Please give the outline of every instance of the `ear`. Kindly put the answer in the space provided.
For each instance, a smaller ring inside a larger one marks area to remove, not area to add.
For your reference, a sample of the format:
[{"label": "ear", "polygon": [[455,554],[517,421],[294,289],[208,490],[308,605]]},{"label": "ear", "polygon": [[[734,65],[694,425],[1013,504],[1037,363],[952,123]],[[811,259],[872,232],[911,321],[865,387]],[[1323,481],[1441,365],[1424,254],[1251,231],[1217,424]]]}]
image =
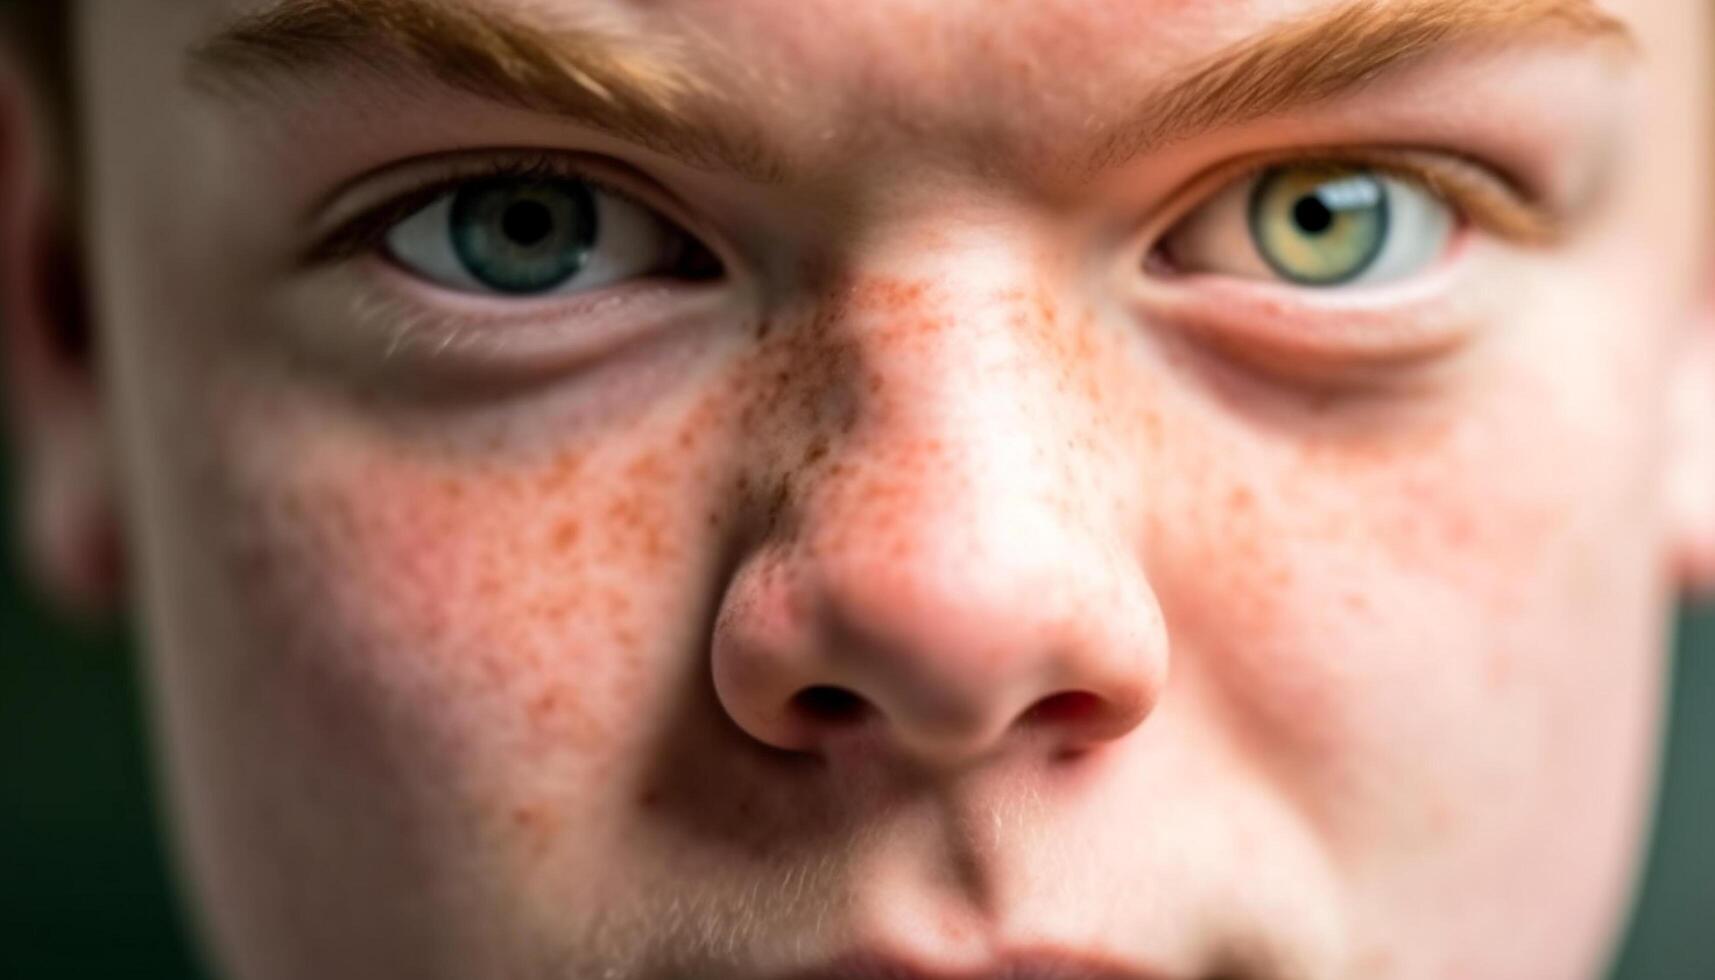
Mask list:
[{"label": "ear", "polygon": [[19,68],[0,53],[0,353],[17,487],[20,528],[27,566],[51,598],[75,612],[111,612],[119,592],[118,518],[92,340],[72,219],[60,205],[71,189],[54,159],[42,103]]},{"label": "ear", "polygon": [[1680,577],[1688,591],[1706,598],[1715,598],[1715,268],[1702,288],[1704,299],[1672,369],[1673,425],[1669,479],[1672,521]]}]

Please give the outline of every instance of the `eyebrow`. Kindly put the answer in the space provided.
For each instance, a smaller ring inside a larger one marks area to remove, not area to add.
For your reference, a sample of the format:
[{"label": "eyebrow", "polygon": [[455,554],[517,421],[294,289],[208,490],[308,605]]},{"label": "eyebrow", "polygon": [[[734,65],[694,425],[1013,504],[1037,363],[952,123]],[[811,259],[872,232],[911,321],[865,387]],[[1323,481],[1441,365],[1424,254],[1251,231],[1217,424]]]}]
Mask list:
[{"label": "eyebrow", "polygon": [[[191,51],[191,81],[221,91],[261,80],[344,66],[405,67],[497,103],[562,117],[700,167],[726,170],[767,184],[780,181],[789,155],[772,145],[714,86],[688,69],[688,59],[667,37],[630,37],[592,23],[538,24],[509,13],[477,8],[467,0],[278,0],[266,10],[238,18]],[[1138,100],[1139,109],[1098,132],[1085,172],[1108,170],[1140,155],[1203,133],[1329,101],[1458,44],[1545,41],[1602,45],[1630,56],[1636,46],[1626,25],[1588,0],[1352,0],[1287,21],[1201,58]]]},{"label": "eyebrow", "polygon": [[1593,0],[1407,0],[1385,3],[1357,0],[1283,24],[1204,58],[1180,74],[1133,115],[1109,129],[1092,159],[1091,170],[1101,170],[1202,133],[1329,101],[1458,45],[1554,40],[1563,43],[1599,45],[1603,50],[1626,58],[1635,54],[1635,39],[1623,22],[1599,9]]},{"label": "eyebrow", "polygon": [[223,95],[251,94],[258,83],[344,67],[416,70],[460,90],[497,103],[565,118],[698,166],[728,170],[768,183],[780,179],[783,157],[738,118],[713,119],[721,107],[707,81],[689,72],[685,55],[668,37],[631,37],[592,21],[559,23],[527,21],[518,15],[479,8],[465,0],[278,0],[265,10],[233,20],[190,51],[189,77],[194,86]]}]

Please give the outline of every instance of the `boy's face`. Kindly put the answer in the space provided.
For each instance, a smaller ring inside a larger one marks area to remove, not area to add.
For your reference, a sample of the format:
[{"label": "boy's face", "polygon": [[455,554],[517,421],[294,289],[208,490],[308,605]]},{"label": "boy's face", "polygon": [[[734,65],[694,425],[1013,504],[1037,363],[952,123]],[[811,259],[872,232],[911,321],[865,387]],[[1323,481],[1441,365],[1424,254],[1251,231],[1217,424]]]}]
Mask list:
[{"label": "boy's face", "polygon": [[88,243],[106,401],[181,853],[218,960],[244,980],[411,978],[1573,978],[1597,972],[1620,919],[1647,810],[1668,617],[1697,499],[1708,470],[1683,407],[1711,384],[1705,242],[1705,4],[1684,0],[1474,2],[835,0],[372,0],[266,3],[88,2],[77,26]]}]

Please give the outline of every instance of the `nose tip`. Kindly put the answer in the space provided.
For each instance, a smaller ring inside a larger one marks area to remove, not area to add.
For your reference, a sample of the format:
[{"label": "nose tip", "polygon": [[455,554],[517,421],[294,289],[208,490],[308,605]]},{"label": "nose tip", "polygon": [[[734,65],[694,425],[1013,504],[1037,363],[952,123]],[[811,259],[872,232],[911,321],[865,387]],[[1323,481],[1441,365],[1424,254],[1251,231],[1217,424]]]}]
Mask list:
[{"label": "nose tip", "polygon": [[976,560],[918,549],[908,556],[758,556],[735,575],[718,621],[712,652],[715,690],[730,717],[754,739],[776,748],[832,757],[843,747],[861,743],[919,764],[940,768],[968,766],[1013,744],[1032,743],[1060,752],[1087,749],[1122,736],[1142,723],[1159,697],[1167,667],[1164,629],[1152,595],[1136,566],[1092,546],[1065,543],[1059,548]]}]

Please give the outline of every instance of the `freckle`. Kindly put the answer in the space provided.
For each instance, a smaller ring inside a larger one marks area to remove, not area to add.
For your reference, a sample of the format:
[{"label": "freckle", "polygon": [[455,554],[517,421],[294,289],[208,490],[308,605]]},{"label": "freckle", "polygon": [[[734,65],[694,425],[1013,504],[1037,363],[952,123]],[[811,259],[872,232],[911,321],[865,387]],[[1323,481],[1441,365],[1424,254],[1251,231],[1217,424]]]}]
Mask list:
[{"label": "freckle", "polygon": [[858,301],[867,308],[879,310],[894,310],[920,301],[927,290],[926,284],[921,281],[906,281],[893,278],[878,278],[864,283],[853,289]]},{"label": "freckle", "polygon": [[1143,418],[1143,425],[1148,439],[1152,445],[1159,445],[1162,440],[1162,423],[1158,414],[1152,411],[1145,414]]},{"label": "freckle", "polygon": [[548,482],[557,487],[563,487],[569,485],[578,477],[582,464],[581,454],[568,451],[561,454],[555,458],[548,468],[546,475]]},{"label": "freckle", "polygon": [[1053,326],[1057,324],[1057,312],[1055,306],[1046,291],[1038,290],[1036,297],[1036,311],[1039,323],[1045,326]]},{"label": "freckle", "polygon": [[1474,544],[1477,534],[1473,521],[1465,514],[1450,514],[1444,522],[1444,532],[1447,543],[1453,548],[1462,550],[1470,548]]},{"label": "freckle", "polygon": [[537,849],[545,849],[551,844],[560,827],[560,818],[552,807],[542,804],[525,804],[513,808],[510,815],[513,824],[519,832],[528,836],[528,842]]},{"label": "freckle", "polygon": [[639,799],[640,806],[646,809],[651,809],[658,805],[659,799],[659,794],[655,789],[644,790]]},{"label": "freckle", "polygon": [[668,469],[663,458],[658,453],[644,453],[632,461],[625,471],[627,478],[635,482],[646,484],[653,484],[665,478]]},{"label": "freckle", "polygon": [[1093,332],[1093,325],[1087,320],[1072,333],[1073,354],[1077,363],[1082,366],[1085,383],[1085,393],[1094,401],[1100,401],[1105,397],[1106,391],[1103,383],[1106,376],[1100,363]]},{"label": "freckle", "polygon": [[539,725],[544,724],[561,709],[562,703],[561,691],[556,688],[550,688],[531,699],[526,709],[532,723]]},{"label": "freckle", "polygon": [[1254,495],[1248,488],[1238,487],[1233,489],[1229,495],[1228,506],[1229,511],[1236,516],[1250,511],[1254,504]]},{"label": "freckle", "polygon": [[577,519],[569,518],[562,521],[554,528],[551,539],[552,546],[557,551],[563,552],[571,550],[577,543],[581,535],[581,527]]},{"label": "freckle", "polygon": [[828,442],[825,436],[818,435],[808,447],[800,463],[801,469],[810,467],[826,456],[829,450]]}]

